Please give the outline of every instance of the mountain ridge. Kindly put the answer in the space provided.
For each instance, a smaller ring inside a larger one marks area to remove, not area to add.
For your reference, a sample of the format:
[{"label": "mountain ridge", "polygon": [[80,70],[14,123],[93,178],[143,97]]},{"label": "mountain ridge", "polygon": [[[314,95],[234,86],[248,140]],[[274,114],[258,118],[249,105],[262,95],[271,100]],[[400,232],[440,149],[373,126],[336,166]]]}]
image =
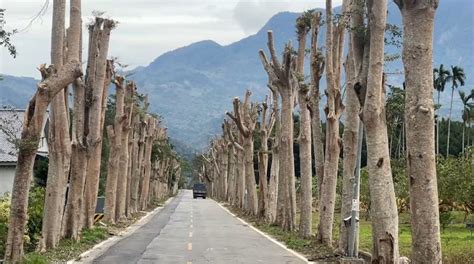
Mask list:
[{"label": "mountain ridge", "polygon": [[[288,12],[280,12],[267,21],[258,32],[233,43],[222,45],[212,40],[204,40],[187,45],[165,53],[152,60],[147,66],[141,66],[130,71],[129,78],[136,81],[141,93],[147,93],[154,106],[151,110],[163,116],[171,137],[191,148],[202,149],[212,137],[220,132],[220,126],[225,110],[230,110],[232,98],[236,96],[242,96],[248,87],[253,93],[252,100],[262,100],[268,92],[266,86],[267,78],[258,56],[258,50],[263,48],[266,52],[267,30],[273,30],[277,52],[281,53],[285,44],[290,40],[296,45],[296,39],[294,23],[300,13]],[[441,1],[436,16],[434,46],[434,67],[443,62],[446,66],[459,65],[465,69],[467,78],[465,89],[471,89],[474,83],[470,78],[474,78],[474,54],[472,42],[466,41],[466,36],[474,36],[474,27],[466,27],[467,22],[473,24],[472,8],[459,8],[459,6],[473,7],[473,3],[468,0]],[[401,16],[395,4],[390,2],[388,21],[393,24],[401,25]],[[444,106],[440,114],[446,117],[449,98],[450,85],[447,85],[443,99]],[[386,69],[390,71],[398,71],[403,69],[401,58],[396,62],[387,64]],[[404,76],[394,76],[389,83],[400,85]],[[320,29],[319,44],[323,46],[325,27]],[[456,101],[453,116],[458,117],[461,106]],[[400,52],[400,48],[387,47],[388,51]],[[4,89],[0,89],[0,99],[5,96]],[[320,84],[325,88],[325,83],[323,79]],[[5,84],[0,81],[0,87]]]}]

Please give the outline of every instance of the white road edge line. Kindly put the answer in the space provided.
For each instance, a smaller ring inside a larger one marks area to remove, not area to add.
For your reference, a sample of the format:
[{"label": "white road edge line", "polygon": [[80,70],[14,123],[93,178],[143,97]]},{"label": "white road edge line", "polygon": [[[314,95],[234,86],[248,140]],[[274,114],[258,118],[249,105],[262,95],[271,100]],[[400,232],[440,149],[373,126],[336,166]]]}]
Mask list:
[{"label": "white road edge line", "polygon": [[299,253],[287,247],[287,246],[268,235],[255,227],[244,220],[240,218],[225,207],[219,203],[220,202],[215,201],[221,208],[234,217],[264,237],[271,241],[282,248],[288,251],[300,259],[307,262],[308,264],[315,263],[313,262],[309,262],[308,259]]},{"label": "white road edge line", "polygon": [[[148,223],[152,216],[159,212],[175,198],[180,194],[178,193],[177,195],[169,198],[164,202],[162,206],[160,206],[149,212],[144,216],[140,219],[116,235],[114,235],[96,245],[90,249],[80,254],[77,258],[67,261],[66,264],[83,263],[91,263],[94,258],[98,257],[107,251],[111,247],[121,240],[127,237],[139,228],[145,224]],[[99,252],[93,252],[97,250]],[[80,259],[77,262],[76,259]],[[91,254],[91,256],[87,255]]]}]

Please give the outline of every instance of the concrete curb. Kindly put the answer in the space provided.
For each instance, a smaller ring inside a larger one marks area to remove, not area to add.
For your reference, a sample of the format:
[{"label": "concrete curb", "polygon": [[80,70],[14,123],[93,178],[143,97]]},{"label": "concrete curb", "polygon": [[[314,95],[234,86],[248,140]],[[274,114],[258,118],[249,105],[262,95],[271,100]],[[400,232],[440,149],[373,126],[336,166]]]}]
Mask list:
[{"label": "concrete curb", "polygon": [[75,258],[79,260],[70,260],[66,262],[67,264],[80,263],[92,263],[93,260],[100,256],[104,253],[111,247],[117,243],[121,240],[129,236],[138,229],[149,222],[153,216],[160,212],[163,208],[167,206],[171,201],[179,195],[179,193],[172,197],[168,198],[166,202],[161,206],[154,209],[153,211],[149,212],[144,216],[133,224],[129,226],[118,234],[107,239],[96,245],[92,248],[84,252],[77,258]]},{"label": "concrete curb", "polygon": [[294,255],[298,258],[310,264],[315,263],[313,262],[309,262],[306,257],[305,257],[299,253],[293,250],[288,248],[287,246],[268,235],[252,225],[244,220],[240,218],[225,207],[218,202],[214,200],[221,208],[234,217],[244,224],[246,225],[255,231],[275,244],[288,251]]}]

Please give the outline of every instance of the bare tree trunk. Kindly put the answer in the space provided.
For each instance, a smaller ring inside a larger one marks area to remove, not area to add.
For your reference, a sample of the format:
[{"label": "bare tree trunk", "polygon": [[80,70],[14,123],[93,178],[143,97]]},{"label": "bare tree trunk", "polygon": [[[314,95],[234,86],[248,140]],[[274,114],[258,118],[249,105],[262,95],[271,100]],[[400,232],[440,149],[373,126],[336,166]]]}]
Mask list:
[{"label": "bare tree trunk", "polygon": [[22,130],[16,170],[13,185],[11,201],[8,234],[5,251],[5,260],[12,263],[18,263],[22,260],[23,252],[23,242],[27,218],[28,194],[31,183],[34,163],[45,120],[45,115],[47,108],[53,97],[78,78],[82,76],[81,65],[78,61],[74,60],[67,63],[61,68],[56,70],[53,66],[47,67],[41,64],[40,69],[43,79],[37,86],[37,91],[30,101],[25,112],[25,117]]},{"label": "bare tree trunk", "polygon": [[319,85],[324,69],[325,64],[323,56],[319,50],[317,45],[320,21],[321,21],[321,12],[314,12],[311,24],[311,60],[310,64],[311,68],[311,85],[310,100],[309,104],[311,112],[311,129],[313,138],[312,138],[315,160],[315,170],[317,178],[317,197],[319,201],[321,191],[321,186],[324,174],[324,148],[320,114],[320,96]]},{"label": "bare tree trunk", "polygon": [[[279,156],[281,169],[279,182],[283,188],[279,188],[279,201],[277,207],[285,208],[283,214],[277,214],[277,218],[284,216],[280,223],[284,230],[293,231],[295,227],[296,211],[296,200],[295,177],[294,164],[293,141],[293,116],[294,100],[296,81],[293,75],[296,66],[295,59],[292,53],[291,43],[287,44],[283,56],[283,64],[280,63],[275,50],[273,40],[273,31],[268,31],[268,46],[271,56],[272,63],[270,63],[266,57],[264,52],[260,49],[259,53],[262,63],[270,79],[270,86],[274,86],[278,91],[281,97],[282,104],[281,117],[280,151]],[[283,197],[280,197],[280,190],[282,193]]]},{"label": "bare tree trunk", "polygon": [[[351,216],[353,192],[353,184],[355,180],[355,171],[357,163],[358,149],[359,125],[361,125],[359,116],[360,110],[360,104],[354,86],[356,84],[366,83],[366,72],[361,69],[364,53],[364,34],[362,28],[364,28],[363,20],[364,16],[364,5],[363,1],[353,1],[348,5],[350,17],[350,26],[353,30],[350,31],[349,55],[346,60],[345,66],[346,70],[346,113],[343,140],[344,144],[343,155],[343,183],[340,230],[339,239],[339,249],[345,256],[348,252],[348,236],[350,228],[345,225],[343,219]],[[358,241],[358,233],[354,241]],[[364,80],[358,81],[360,79]]]},{"label": "bare tree trunk", "polygon": [[[80,222],[80,218],[82,210],[83,192],[86,174],[84,167],[86,167],[86,146],[87,142],[84,140],[85,136],[85,87],[82,79],[78,79],[73,83],[74,97],[74,109],[72,131],[72,144],[71,167],[68,196],[62,224],[62,232],[65,237],[75,240],[79,240]],[[82,35],[81,0],[72,0],[70,10],[70,26],[67,32],[68,54],[68,60],[73,60],[81,61]]]},{"label": "bare tree trunk", "polygon": [[358,99],[354,89],[353,89],[355,77],[352,62],[352,55],[350,54],[347,58],[345,66],[346,68],[346,87],[348,87],[346,91],[346,110],[344,130],[343,140],[344,144],[343,153],[343,182],[341,202],[342,202],[341,211],[340,231],[339,236],[339,249],[345,254],[347,253],[348,237],[349,228],[344,223],[344,219],[351,216],[353,189],[353,184],[355,180],[354,176],[358,152],[357,143],[358,145],[358,137],[359,117],[360,107]]},{"label": "bare tree trunk", "polygon": [[125,98],[124,119],[126,119],[122,124],[122,131],[120,155],[119,167],[118,182],[117,190],[116,207],[116,219],[119,220],[125,218],[126,208],[126,203],[128,180],[129,147],[129,140],[130,128],[133,114],[133,100],[136,87],[133,82],[127,82],[125,93]]},{"label": "bare tree trunk", "polygon": [[244,102],[241,104],[239,98],[234,98],[233,102],[234,108],[234,115],[227,113],[236,124],[243,138],[243,145],[245,173],[245,187],[247,198],[248,212],[253,215],[257,215],[258,211],[258,204],[256,188],[256,184],[253,165],[253,132],[255,128],[257,120],[257,106],[253,104],[250,106],[250,92],[249,89],[246,93]]},{"label": "bare tree trunk", "polygon": [[274,116],[274,122],[273,129],[275,130],[274,137],[272,141],[272,147],[271,151],[272,155],[272,159],[270,175],[270,180],[268,186],[268,210],[266,211],[265,220],[269,223],[276,223],[277,221],[278,202],[279,186],[279,173],[280,169],[279,162],[279,150],[280,128],[280,116],[278,99],[279,99],[277,90],[275,88],[271,88],[273,101],[272,106],[272,112]]},{"label": "bare tree trunk", "polygon": [[[42,235],[39,245],[41,251],[55,247],[59,241],[60,237],[60,230],[65,201],[65,196],[69,172],[71,153],[71,149],[69,133],[69,112],[66,108],[66,102],[65,93],[58,93],[53,99],[51,104],[49,132],[48,139],[49,153],[48,179],[46,188],[42,230]],[[58,69],[62,67],[64,59],[65,17],[66,5],[65,0],[55,0],[53,3],[53,18],[51,48],[51,63],[55,65]]]},{"label": "bare tree trunk", "polygon": [[275,118],[275,112],[272,112],[267,125],[268,101],[268,96],[262,104],[262,112],[259,131],[261,139],[261,146],[260,150],[258,154],[259,182],[259,211],[258,215],[263,218],[267,215],[267,211],[269,211],[269,183],[267,178],[268,168],[268,139],[273,127]]},{"label": "bare tree trunk", "polygon": [[139,186],[139,164],[141,161],[139,158],[139,142],[141,135],[140,131],[141,125],[140,116],[137,114],[135,117],[133,134],[132,159],[131,177],[130,188],[130,196],[129,207],[132,214],[137,212],[137,206]]},{"label": "bare tree trunk", "polygon": [[380,263],[397,263],[399,258],[398,247],[398,216],[390,163],[390,156],[388,148],[388,139],[385,112],[385,83],[383,73],[384,51],[384,34],[386,22],[387,10],[387,0],[369,1],[368,7],[369,13],[370,47],[369,58],[369,67],[367,79],[367,89],[365,99],[363,115],[363,120],[367,133],[366,139],[367,145],[367,164],[369,175],[369,184],[371,199],[371,208],[373,240],[373,247],[372,256],[373,262]]},{"label": "bare tree trunk", "polygon": [[141,191],[140,196],[139,204],[140,210],[144,210],[148,207],[149,185],[151,173],[151,155],[153,143],[155,137],[156,125],[156,121],[153,117],[149,116],[147,118],[147,134],[146,139],[143,165],[144,167],[143,169],[144,173],[142,181],[143,182]]},{"label": "bare tree trunk", "polygon": [[332,5],[332,0],[326,0],[326,20],[327,24],[326,43],[326,63],[327,87],[327,105],[326,150],[324,170],[324,175],[321,187],[320,202],[320,218],[317,235],[317,241],[330,246],[332,242],[332,231],[334,216],[334,212],[336,193],[336,189],[338,166],[340,150],[339,125],[339,120],[344,108],[341,101],[340,84],[340,68],[342,51],[344,26],[341,21],[337,26],[333,31]]},{"label": "bare tree trunk", "polygon": [[407,128],[407,175],[409,175],[411,222],[412,232],[412,252],[411,256],[413,263],[442,263],[440,236],[439,214],[436,171],[436,159],[434,151],[433,102],[432,96],[433,90],[432,76],[433,34],[435,12],[439,1],[420,1],[414,2],[402,0],[396,1],[400,9],[403,17],[404,32],[403,55],[406,83],[406,97],[405,116]]},{"label": "bare tree trunk", "polygon": [[304,23],[300,23],[301,25],[298,29],[298,37],[299,45],[297,59],[298,87],[298,101],[300,108],[300,117],[299,146],[301,182],[301,200],[300,211],[301,211],[299,227],[299,235],[304,238],[310,238],[312,231],[312,162],[311,139],[311,118],[309,108],[309,87],[304,80],[304,65],[306,36],[309,29],[305,27]]},{"label": "bare tree trunk", "polygon": [[116,106],[115,117],[113,126],[108,126],[107,129],[110,145],[110,151],[108,165],[106,184],[106,188],[104,210],[104,220],[111,223],[115,223],[116,219],[116,204],[119,170],[119,166],[122,144],[123,124],[126,120],[124,109],[125,105],[124,100],[125,95],[124,78],[120,76],[117,76],[115,81],[116,91]]},{"label": "bare tree trunk", "polygon": [[[99,183],[102,147],[102,139],[103,133],[106,98],[113,67],[107,60],[111,30],[115,27],[115,21],[107,19],[96,18],[95,25],[88,30],[98,31],[97,41],[92,46],[90,43],[89,61],[95,61],[94,64],[89,63],[87,71],[89,74],[86,80],[86,86],[91,88],[90,108],[88,120],[89,132],[87,138],[88,145],[87,158],[87,174],[84,193],[85,198],[84,217],[84,223],[87,228],[92,228],[97,199]],[[98,50],[94,59],[93,55],[96,50]]]}]

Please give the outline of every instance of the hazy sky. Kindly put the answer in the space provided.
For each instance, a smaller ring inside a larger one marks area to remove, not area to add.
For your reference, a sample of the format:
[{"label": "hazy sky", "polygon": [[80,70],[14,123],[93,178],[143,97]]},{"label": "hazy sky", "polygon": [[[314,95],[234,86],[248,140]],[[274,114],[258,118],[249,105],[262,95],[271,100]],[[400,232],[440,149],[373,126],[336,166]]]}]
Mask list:
[{"label": "hazy sky", "polygon": [[[118,29],[113,30],[109,55],[119,58],[122,63],[129,64],[131,68],[141,65],[146,66],[154,59],[165,52],[202,40],[211,39],[223,45],[229,44],[257,32],[271,16],[281,11],[295,11],[300,12],[309,8],[324,7],[325,0],[170,0],[82,0],[84,22],[88,22],[91,18],[92,11],[97,10],[106,12],[106,16],[119,21]],[[3,48],[0,53],[0,73],[21,76],[39,77],[36,67],[42,63],[49,62],[49,54],[52,0],[50,0],[46,13],[29,27],[23,30],[41,9],[45,4],[46,0],[0,0],[0,7],[6,9],[7,28],[21,30],[12,39],[18,50],[18,55],[16,59],[11,58]],[[340,5],[343,0],[334,0],[334,5]]]}]

